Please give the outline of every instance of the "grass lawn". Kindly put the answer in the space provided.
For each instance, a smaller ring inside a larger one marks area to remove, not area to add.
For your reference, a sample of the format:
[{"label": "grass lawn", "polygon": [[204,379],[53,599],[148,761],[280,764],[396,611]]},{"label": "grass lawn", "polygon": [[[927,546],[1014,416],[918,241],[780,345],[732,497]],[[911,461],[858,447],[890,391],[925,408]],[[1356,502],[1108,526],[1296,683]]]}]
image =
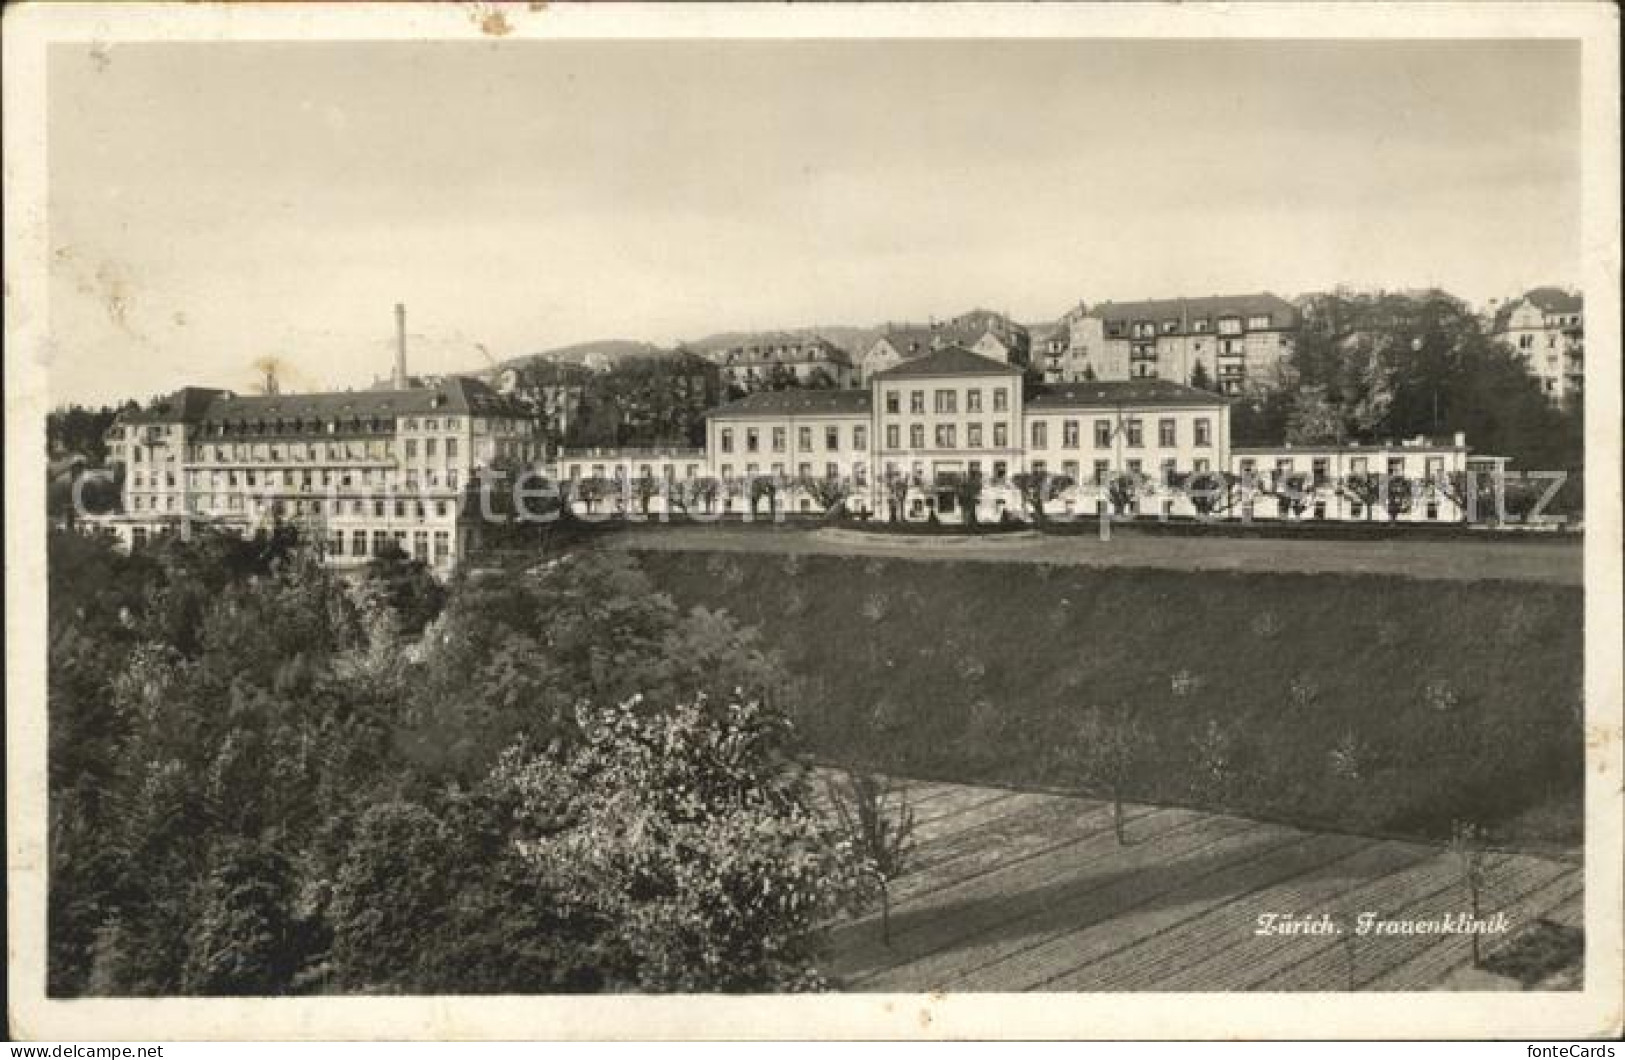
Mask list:
[{"label": "grass lawn", "polygon": [[602,546],[638,550],[786,552],[905,558],[944,556],[992,562],[1263,573],[1365,573],[1448,580],[1516,580],[1580,586],[1583,578],[1582,548],[1579,540],[1442,540],[1425,538],[1380,540],[1286,539],[1155,535],[1116,527],[1109,542],[1090,535],[1056,536],[1031,532],[981,537],[904,537],[788,524],[781,526],[655,526],[596,531],[594,536]]},{"label": "grass lawn", "polygon": [[1099,706],[1135,720],[1126,794],[1142,802],[1214,809],[1311,827],[1377,835],[1443,837],[1458,818],[1485,824],[1502,840],[1536,848],[1578,845],[1582,832],[1582,591],[1539,583],[1437,581],[1356,575],[1094,568],[1041,562],[938,561],[782,552],[637,552],[655,582],[682,606],[722,609],[761,630],[764,646],[781,654],[795,686],[787,692],[804,740],[823,759],[912,777],[1099,792],[1102,780],[1079,756],[1078,721],[1085,708]]}]

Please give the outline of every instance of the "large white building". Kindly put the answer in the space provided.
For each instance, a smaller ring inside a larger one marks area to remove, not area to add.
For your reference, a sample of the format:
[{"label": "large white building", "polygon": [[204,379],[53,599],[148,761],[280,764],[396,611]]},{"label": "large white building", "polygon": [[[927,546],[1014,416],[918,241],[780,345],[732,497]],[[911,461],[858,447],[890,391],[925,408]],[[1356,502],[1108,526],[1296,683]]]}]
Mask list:
[{"label": "large white building", "polygon": [[154,536],[208,525],[243,532],[278,521],[289,522],[323,545],[328,560],[340,564],[362,563],[394,543],[409,555],[449,571],[477,537],[482,513],[467,491],[475,476],[488,470],[524,468],[545,456],[537,418],[475,379],[453,376],[424,387],[332,393],[242,395],[223,390],[187,387],[140,410],[120,415],[108,432],[109,461],[124,466],[122,510],[88,520],[117,534],[127,546],[139,547]]}]

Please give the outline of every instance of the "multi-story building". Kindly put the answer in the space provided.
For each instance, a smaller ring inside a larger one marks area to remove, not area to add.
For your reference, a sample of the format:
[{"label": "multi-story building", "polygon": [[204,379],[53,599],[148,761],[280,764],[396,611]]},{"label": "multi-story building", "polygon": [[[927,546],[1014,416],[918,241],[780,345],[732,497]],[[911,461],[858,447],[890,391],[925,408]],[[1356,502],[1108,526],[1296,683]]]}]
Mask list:
[{"label": "multi-story building", "polygon": [[[1225,468],[1228,449],[1228,402],[1223,396],[1162,380],[1080,383],[1024,394],[1022,368],[948,345],[873,375],[867,390],[842,392],[785,392],[753,395],[708,413],[707,455],[712,474],[726,483],[743,483],[762,475],[801,480],[817,476],[846,478],[852,487],[852,508],[882,512],[897,483],[906,483],[906,517],[944,516],[958,519],[956,482],[972,476],[984,483],[978,514],[986,520],[1021,508],[1016,476],[1037,472],[1066,476],[1072,482],[1049,505],[1058,512],[1096,505],[1109,479],[1121,474],[1187,474]],[[813,508],[805,492],[795,494],[790,510]]]},{"label": "multi-story building", "polygon": [[[1461,432],[1448,439],[1415,438],[1382,444],[1240,446],[1232,451],[1230,470],[1240,484],[1229,515],[1257,519],[1333,520],[1422,523],[1488,519],[1495,513],[1480,509],[1478,485],[1503,480],[1507,458],[1473,454]],[[1390,489],[1383,481],[1405,480],[1406,487]],[[1369,484],[1365,491],[1348,488],[1360,480]]]},{"label": "multi-story building", "polygon": [[821,385],[843,390],[854,384],[855,374],[851,358],[846,350],[821,337],[775,332],[756,335],[720,351],[714,357],[721,368],[726,382],[739,390],[750,391],[770,385],[776,376],[790,374],[801,387]]},{"label": "multi-story building", "polygon": [[342,565],[364,562],[393,542],[409,555],[449,571],[477,537],[481,512],[467,491],[481,473],[516,470],[541,460],[543,444],[537,417],[474,379],[453,376],[423,388],[303,394],[241,395],[222,390],[187,387],[140,410],[121,414],[108,432],[109,459],[125,468],[121,511],[89,521],[113,531],[129,546],[138,547],[154,536],[208,525],[242,532],[278,520],[294,523],[323,546],[328,560]]},{"label": "multi-story building", "polygon": [[1272,294],[1180,298],[1127,303],[1100,302],[1070,326],[1069,364],[1062,368],[1063,378],[1093,377],[1102,380],[1159,378],[1187,384],[1206,378],[1208,385],[1226,394],[1238,394],[1273,377],[1275,369],[1294,347],[1299,324],[1298,312],[1292,304]]},{"label": "multi-story building", "polygon": [[1031,337],[1026,327],[1013,322],[1005,315],[987,310],[978,309],[946,321],[926,325],[904,324],[887,324],[873,342],[859,354],[857,364],[860,383],[867,384],[873,376],[904,362],[949,346],[958,346],[989,359],[1024,367],[1031,361]]},{"label": "multi-story building", "polygon": [[[874,425],[871,390],[790,390],[752,394],[707,413],[706,455],[710,474],[722,483],[724,510],[733,510],[745,498],[750,481],[765,477],[781,484],[820,478],[846,481],[860,494],[868,490],[873,480]],[[813,498],[794,490],[791,507],[811,511]]]},{"label": "multi-story building", "polygon": [[1555,403],[1571,403],[1583,398],[1584,374],[1584,296],[1554,287],[1542,287],[1530,291],[1502,307],[1495,315],[1492,334],[1524,356],[1530,371],[1540,382],[1543,392]]}]

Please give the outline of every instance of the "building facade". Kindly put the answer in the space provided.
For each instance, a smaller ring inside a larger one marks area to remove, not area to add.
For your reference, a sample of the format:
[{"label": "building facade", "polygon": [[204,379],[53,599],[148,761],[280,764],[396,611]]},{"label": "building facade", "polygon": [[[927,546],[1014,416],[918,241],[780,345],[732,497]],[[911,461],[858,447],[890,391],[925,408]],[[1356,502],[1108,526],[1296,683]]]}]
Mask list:
[{"label": "building facade", "polygon": [[785,333],[769,333],[755,336],[720,351],[715,357],[727,384],[741,391],[752,391],[771,384],[775,376],[792,375],[799,386],[810,386],[822,381],[837,389],[849,388],[857,381],[851,357],[846,350],[823,338]]},{"label": "building facade", "polygon": [[1584,398],[1584,304],[1582,295],[1553,287],[1533,289],[1504,307],[1496,314],[1492,333],[1524,357],[1530,371],[1539,381],[1543,391],[1552,402],[1560,404],[1577,402]]},{"label": "building facade", "polygon": [[1023,367],[1032,362],[1032,340],[1027,328],[1010,320],[1006,315],[987,310],[977,309],[949,320],[926,325],[887,324],[873,342],[859,352],[856,364],[859,384],[866,385],[878,374],[902,363],[950,346],[958,346],[989,359]]},{"label": "building facade", "polygon": [[469,488],[482,473],[527,468],[543,457],[540,421],[528,411],[469,377],[448,377],[431,387],[334,393],[247,395],[205,388],[186,388],[141,410],[121,415],[108,432],[109,461],[124,466],[122,510],[89,521],[117,534],[126,546],[139,547],[156,536],[207,526],[242,532],[279,521],[290,523],[321,544],[329,561],[339,565],[363,563],[393,543],[409,555],[449,572],[478,537],[481,514]]},{"label": "building facade", "polygon": [[1296,307],[1271,293],[1249,295],[1182,298],[1125,303],[1104,302],[1093,307],[1071,325],[1069,352],[1060,368],[1062,379],[1092,378],[1103,380],[1156,378],[1211,387],[1227,394],[1240,394],[1273,378],[1276,370],[1293,349],[1300,323]]}]

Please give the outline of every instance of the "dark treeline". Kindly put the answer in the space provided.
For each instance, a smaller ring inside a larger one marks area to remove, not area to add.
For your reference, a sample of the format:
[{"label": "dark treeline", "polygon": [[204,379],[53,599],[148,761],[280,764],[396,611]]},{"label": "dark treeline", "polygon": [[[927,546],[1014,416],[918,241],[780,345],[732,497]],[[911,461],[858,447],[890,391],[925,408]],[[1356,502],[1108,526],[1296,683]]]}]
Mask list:
[{"label": "dark treeline", "polygon": [[1239,401],[1233,410],[1232,444],[1365,442],[1464,432],[1473,451],[1512,458],[1514,470],[1571,472],[1565,498],[1570,509],[1578,504],[1579,470],[1584,464],[1584,428],[1581,408],[1560,408],[1550,403],[1518,353],[1489,334],[1485,324],[1464,302],[1443,292],[1411,294],[1341,291],[1315,298],[1307,308],[1298,342],[1273,390],[1254,399]]},{"label": "dark treeline", "polygon": [[122,406],[104,406],[92,409],[75,404],[49,412],[46,419],[48,452],[52,457],[81,456],[93,466],[105,465],[107,453],[105,435],[120,411],[137,408],[137,403],[131,401]]},{"label": "dark treeline", "polygon": [[376,560],[358,579],[336,576],[283,531],[249,540],[207,534],[122,555],[104,539],[57,532],[49,542],[49,990],[54,996],[108,995],[816,989],[821,924],[861,895],[861,867],[808,806],[807,778],[790,755],[779,662],[722,614],[679,612],[629,560],[592,554],[556,560],[540,575],[439,586],[423,567],[397,554]]}]

